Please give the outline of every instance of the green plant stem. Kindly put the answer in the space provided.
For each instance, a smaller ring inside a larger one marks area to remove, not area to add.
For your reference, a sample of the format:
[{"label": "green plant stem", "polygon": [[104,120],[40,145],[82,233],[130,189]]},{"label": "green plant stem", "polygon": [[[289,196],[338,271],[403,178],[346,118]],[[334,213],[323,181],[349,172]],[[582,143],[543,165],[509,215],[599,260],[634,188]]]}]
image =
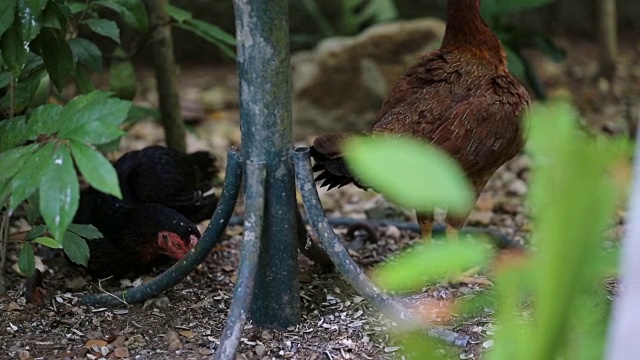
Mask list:
[{"label": "green plant stem", "polygon": [[170,27],[166,25],[170,19],[164,8],[168,0],[144,0],[147,10],[152,31],[150,39],[150,44],[153,52],[154,66],[162,122],[165,133],[166,142],[168,147],[182,152],[186,152],[186,129],[181,117],[179,93],[177,79],[177,69],[173,49],[173,41]]}]

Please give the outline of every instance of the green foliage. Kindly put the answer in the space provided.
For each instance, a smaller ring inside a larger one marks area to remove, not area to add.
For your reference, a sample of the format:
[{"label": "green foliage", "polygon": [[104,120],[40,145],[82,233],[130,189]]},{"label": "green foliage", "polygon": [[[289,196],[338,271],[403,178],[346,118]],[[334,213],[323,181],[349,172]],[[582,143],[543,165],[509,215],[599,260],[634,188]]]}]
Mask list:
[{"label": "green foliage", "polygon": [[[404,206],[421,211],[432,211],[434,207],[440,204],[447,204],[450,212],[462,214],[467,212],[472,205],[474,195],[459,165],[442,151],[428,146],[422,142],[404,138],[378,136],[349,139],[345,145],[346,160],[350,168],[360,177],[367,179],[366,183],[373,188],[387,195],[395,201]],[[412,163],[413,167],[408,167],[406,163]],[[384,168],[376,164],[385,164]],[[431,171],[435,167],[439,171]],[[394,173],[393,177],[387,176]]]},{"label": "green foliage", "polygon": [[320,11],[316,0],[294,0],[290,3],[295,6],[308,15],[310,19],[316,23],[322,33],[318,36],[307,34],[295,34],[291,36],[294,41],[309,42],[316,42],[322,38],[336,36],[348,36],[355,35],[365,27],[375,24],[394,20],[398,18],[398,11],[393,0],[346,0],[342,1],[336,23],[331,22],[328,17]]},{"label": "green foliage", "polygon": [[203,39],[215,45],[227,55],[235,60],[235,54],[233,51],[233,47],[235,47],[235,38],[220,28],[207,22],[193,18],[192,14],[189,12],[169,4],[165,4],[165,10],[170,17],[177,22],[177,26],[183,29],[191,32],[197,35]]},{"label": "green foliage", "polygon": [[494,30],[506,49],[509,67],[510,71],[519,78],[529,82],[537,96],[542,99],[547,97],[534,68],[522,54],[522,50],[526,48],[537,48],[554,61],[563,61],[565,57],[565,51],[557,46],[550,37],[543,33],[535,31],[525,31],[508,24],[508,18],[514,13],[533,9],[553,3],[554,0],[482,0],[481,5],[481,15],[490,27]]},{"label": "green foliage", "polygon": [[[603,351],[607,318],[610,305],[602,279],[615,273],[618,251],[606,251],[602,245],[603,235],[613,218],[617,202],[624,190],[614,175],[615,166],[629,159],[629,145],[608,139],[588,137],[580,131],[574,109],[566,103],[559,102],[545,105],[535,104],[527,118],[531,130],[527,151],[533,162],[531,188],[528,200],[535,228],[530,242],[534,245],[525,258],[513,256],[495,266],[494,280],[496,287],[485,296],[466,301],[462,309],[485,308],[488,300],[496,310],[497,331],[495,335],[495,345],[485,356],[492,360],[518,359],[541,360],[561,358],[572,359],[599,359]],[[420,245],[376,270],[376,280],[391,290],[417,290],[427,282],[446,276],[449,272],[477,265],[486,265],[489,255],[485,248],[475,242],[451,242],[437,245]],[[432,163],[421,154],[414,155],[395,156],[396,163],[386,169],[387,163],[360,156],[351,159],[360,163],[352,170],[367,183],[380,182],[379,177],[393,177],[415,170],[414,177],[433,176],[459,184],[456,173],[442,169],[437,161]],[[429,341],[418,342],[420,334],[410,333],[405,339],[407,353],[420,351],[424,354],[443,346]],[[396,188],[388,187],[385,194],[393,198],[401,196],[412,183],[401,176]],[[390,148],[371,142],[371,146],[386,151]],[[361,171],[368,166],[381,169],[375,172]],[[345,150],[357,153],[361,148],[350,146]]]},{"label": "green foliage", "polygon": [[[73,226],[71,222],[78,207],[79,197],[79,185],[74,163],[87,182],[98,190],[121,197],[115,170],[107,159],[91,146],[118,139],[123,133],[118,127],[127,117],[131,104],[127,101],[111,98],[110,93],[96,91],[77,97],[65,106],[49,104],[40,106],[28,116],[22,116],[0,122],[5,131],[0,134],[0,144],[9,144],[8,148],[3,147],[0,153],[0,161],[7,169],[0,174],[0,202],[4,203],[9,198],[8,210],[12,211],[38,190],[37,210],[31,205],[29,219],[32,223],[41,215],[52,238],[42,237],[44,228],[35,227],[26,238],[44,245],[56,248],[61,247],[74,262],[85,264],[88,258],[88,248],[83,238],[95,238],[96,232],[85,227]],[[21,268],[26,274],[32,271],[29,262],[21,262]],[[23,250],[23,256],[29,256],[28,250]]]},{"label": "green foliage", "polygon": [[[146,8],[141,0],[3,0],[0,15],[0,165],[0,210],[11,213],[28,200],[25,206],[29,223],[34,224],[41,218],[45,225],[35,225],[28,234],[20,256],[20,269],[30,275],[34,270],[33,243],[63,249],[70,259],[79,264],[86,264],[89,256],[85,239],[94,239],[101,236],[94,227],[71,224],[79,204],[79,186],[77,170],[93,188],[121,198],[117,175],[112,165],[97,149],[116,149],[123,132],[119,127],[123,121],[157,113],[133,106],[129,101],[113,98],[111,92],[97,91],[89,75],[103,71],[103,51],[90,39],[77,36],[87,30],[119,45],[122,41],[119,22],[112,20],[114,14],[143,38],[151,34]],[[235,38],[216,26],[194,18],[187,11],[168,5],[166,9],[177,25],[202,37],[218,46],[232,57]],[[122,99],[133,99],[136,91],[135,72],[128,55],[118,45],[110,57],[114,58],[109,75],[110,85]],[[64,105],[47,104],[54,87],[60,92],[72,80],[81,94]],[[106,12],[110,18],[102,17]]]}]

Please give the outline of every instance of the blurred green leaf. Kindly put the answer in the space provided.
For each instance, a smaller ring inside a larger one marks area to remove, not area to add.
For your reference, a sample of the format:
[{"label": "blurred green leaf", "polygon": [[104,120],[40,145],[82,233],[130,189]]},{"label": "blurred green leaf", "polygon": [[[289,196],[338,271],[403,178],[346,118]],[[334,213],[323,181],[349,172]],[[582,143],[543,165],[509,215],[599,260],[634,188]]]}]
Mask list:
[{"label": "blurred green leaf", "polygon": [[514,12],[521,11],[538,7],[543,6],[549,4],[553,2],[553,0],[495,0],[495,11],[501,14],[506,14]]},{"label": "blurred green leaf", "polygon": [[136,30],[142,33],[146,33],[149,29],[148,19],[146,10],[142,1],[136,0],[99,0],[92,3],[98,5],[114,10],[120,14],[125,22]]},{"label": "blurred green leaf", "polygon": [[25,131],[26,125],[24,116],[19,116],[12,119],[8,119],[0,121],[0,152],[10,149],[23,143],[28,139],[28,137]]},{"label": "blurred green leaf", "polygon": [[61,5],[55,2],[51,1],[47,5],[44,11],[44,18],[42,22],[42,26],[48,28],[66,31],[66,18],[60,9]]},{"label": "blurred green leaf", "polygon": [[82,1],[73,1],[68,4],[70,12],[73,14],[77,14],[85,11],[89,8],[90,4],[90,3]]},{"label": "blurred green leaf", "polygon": [[38,225],[33,227],[32,227],[27,234],[25,238],[25,240],[29,241],[42,236],[45,232],[46,230],[46,226],[44,225]]},{"label": "blurred green leaf", "polygon": [[89,249],[86,240],[72,232],[68,231],[64,234],[64,238],[62,242],[62,246],[66,255],[68,256],[71,261],[77,264],[85,266],[88,264],[89,256]]},{"label": "blurred green leaf", "polygon": [[386,262],[376,269],[374,277],[379,285],[386,289],[396,291],[403,291],[420,289],[431,282],[443,279],[448,276],[455,275],[475,266],[485,266],[492,253],[491,249],[484,243],[473,241],[452,241],[442,244],[422,244],[412,247],[410,251],[406,251],[391,261]]},{"label": "blurred green leaf", "polygon": [[47,143],[32,155],[26,158],[24,164],[12,179],[12,191],[10,199],[10,206],[13,210],[18,206],[38,188],[42,175],[52,167],[51,158],[53,155],[54,147],[54,143]]},{"label": "blurred green leaf", "polygon": [[103,234],[95,227],[93,225],[77,224],[72,223],[69,226],[68,230],[86,239],[98,239],[103,237]]},{"label": "blurred green leaf", "polygon": [[31,12],[31,16],[36,17],[40,15],[40,14],[45,8],[48,2],[48,0],[25,0],[25,2]]},{"label": "blurred green leaf", "polygon": [[85,66],[79,65],[74,73],[74,81],[78,89],[81,94],[86,94],[96,90],[95,86],[88,73],[89,71]]},{"label": "blurred green leaf", "polygon": [[17,78],[24,66],[27,59],[27,48],[24,43],[22,25],[21,21],[14,21],[2,35],[0,39],[1,44],[0,48],[3,61],[8,67],[11,73]]},{"label": "blurred green leaf", "polygon": [[42,17],[39,15],[46,4],[46,1],[32,0],[18,0],[18,8],[17,8],[21,23],[22,23],[23,41],[27,44],[37,37],[40,31],[42,24]]},{"label": "blurred green leaf", "polygon": [[[109,70],[109,80],[110,90],[113,91],[118,98],[126,100],[133,100],[137,91],[137,81],[135,68],[130,60],[117,61],[112,61]],[[124,53],[119,48],[114,54],[118,55]]]},{"label": "blurred green leaf", "polygon": [[33,240],[33,241],[42,245],[49,247],[49,248],[58,249],[62,248],[61,244],[59,242],[52,238],[48,237],[39,237]]},{"label": "blurred green leaf", "polygon": [[11,179],[24,165],[27,158],[35,151],[39,148],[39,144],[29,144],[31,145],[16,147],[0,153],[0,165],[1,163],[4,171],[0,171],[0,182]]},{"label": "blurred green leaf", "polygon": [[21,250],[19,254],[19,260],[18,262],[20,271],[27,276],[31,276],[35,271],[35,257],[32,245],[26,241],[23,245]]},{"label": "blurred green leaf", "polygon": [[437,206],[446,207],[451,214],[465,214],[473,204],[475,196],[464,174],[457,163],[441,150],[429,146],[423,142],[406,138],[378,136],[348,139],[344,146],[344,153],[349,167],[359,179],[376,190],[403,206],[418,210],[431,212]]},{"label": "blurred green leaf", "polygon": [[551,37],[545,34],[539,32],[534,34],[533,40],[537,47],[547,56],[553,60],[557,62],[563,61],[566,57],[566,51],[563,49],[557,46]]},{"label": "blurred green leaf", "polygon": [[218,27],[214,25],[204,21],[196,19],[188,19],[183,22],[178,24],[177,26],[195,34],[217,46],[228,56],[235,59],[235,55],[232,46],[235,46],[235,38],[230,34]]},{"label": "blurred green leaf", "polygon": [[525,64],[522,59],[518,54],[507,47],[506,50],[507,55],[509,72],[522,81],[526,80],[526,69]]},{"label": "blurred green leaf", "polygon": [[45,67],[54,84],[59,91],[63,89],[73,69],[73,56],[72,51],[62,32],[54,29],[45,29],[39,34],[42,54],[44,61]]},{"label": "blurred green leaf", "polygon": [[15,8],[18,0],[3,0],[3,10],[0,14],[0,36],[4,34],[4,33],[12,24],[14,20],[15,12]]},{"label": "blurred green leaf", "polygon": [[105,193],[112,195],[118,198],[122,198],[117,174],[112,164],[100,153],[86,145],[71,139],[70,143],[72,154],[81,173],[87,182],[94,188]]},{"label": "blurred green leaf", "polygon": [[111,39],[119,44],[120,42],[120,31],[115,21],[108,20],[104,19],[94,18],[90,18],[83,22],[94,32]]},{"label": "blurred green leaf", "polygon": [[565,341],[569,341],[569,320],[579,317],[580,303],[590,284],[599,280],[589,268],[600,261],[602,235],[614,213],[615,191],[607,171],[612,163],[611,152],[598,149],[595,142],[580,132],[575,111],[569,104],[555,102],[545,106],[534,105],[528,119],[531,125],[530,138],[528,149],[536,165],[531,187],[532,215],[538,220],[532,241],[543,251],[543,256],[536,257],[536,292],[537,324],[534,345],[536,359],[553,358],[562,353]]},{"label": "blurred green leaf", "polygon": [[72,51],[74,57],[78,62],[94,72],[98,72],[102,70],[102,53],[98,47],[91,41],[81,38],[74,38],[67,41]]},{"label": "blurred green leaf", "polygon": [[168,15],[172,18],[179,23],[182,23],[187,20],[192,19],[192,16],[193,17],[191,13],[168,3],[164,4],[164,8]]},{"label": "blurred green leaf", "polygon": [[[26,212],[26,217],[29,224],[35,224],[36,220],[40,217],[39,206],[38,192],[34,192],[32,195],[27,198],[27,203],[24,207]],[[33,230],[43,225],[39,225],[31,229]]]},{"label": "blurred green leaf", "polygon": [[60,240],[65,232],[72,220],[78,207],[79,199],[79,185],[70,152],[68,146],[60,143],[56,148],[46,171],[41,178],[40,187],[40,210],[43,218],[54,238]]}]

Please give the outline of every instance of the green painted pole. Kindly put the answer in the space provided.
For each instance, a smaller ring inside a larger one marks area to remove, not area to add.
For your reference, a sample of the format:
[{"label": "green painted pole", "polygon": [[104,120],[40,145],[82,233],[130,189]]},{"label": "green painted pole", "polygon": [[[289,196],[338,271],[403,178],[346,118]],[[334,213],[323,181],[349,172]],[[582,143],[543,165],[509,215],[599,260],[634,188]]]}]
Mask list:
[{"label": "green painted pole", "polygon": [[[298,261],[295,189],[293,167],[289,158],[289,151],[293,148],[292,135],[288,11],[288,0],[235,0],[237,49],[241,107],[242,154],[245,161],[264,162],[266,170],[264,220],[254,293],[252,300],[250,316],[254,324],[260,327],[282,329],[297,324],[300,320],[300,306],[298,276]],[[245,195],[245,203],[257,200]]]}]

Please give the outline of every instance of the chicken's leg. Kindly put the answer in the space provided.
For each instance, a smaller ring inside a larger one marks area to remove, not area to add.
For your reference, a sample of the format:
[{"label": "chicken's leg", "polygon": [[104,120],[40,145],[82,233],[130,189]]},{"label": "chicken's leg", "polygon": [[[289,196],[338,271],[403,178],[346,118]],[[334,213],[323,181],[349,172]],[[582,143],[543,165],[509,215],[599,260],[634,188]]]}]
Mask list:
[{"label": "chicken's leg", "polygon": [[[485,278],[481,278],[476,276],[480,269],[480,267],[476,266],[457,275],[455,275],[448,279],[448,282],[454,284],[473,284],[486,287],[494,286],[492,282]],[[463,227],[467,219],[453,218],[451,219],[447,219],[446,230],[446,236],[449,241],[455,241],[458,239],[459,229]]]},{"label": "chicken's leg", "polygon": [[433,214],[416,213],[417,219],[420,228],[422,237],[426,242],[430,242],[432,237],[433,225],[434,221],[433,218]]}]

